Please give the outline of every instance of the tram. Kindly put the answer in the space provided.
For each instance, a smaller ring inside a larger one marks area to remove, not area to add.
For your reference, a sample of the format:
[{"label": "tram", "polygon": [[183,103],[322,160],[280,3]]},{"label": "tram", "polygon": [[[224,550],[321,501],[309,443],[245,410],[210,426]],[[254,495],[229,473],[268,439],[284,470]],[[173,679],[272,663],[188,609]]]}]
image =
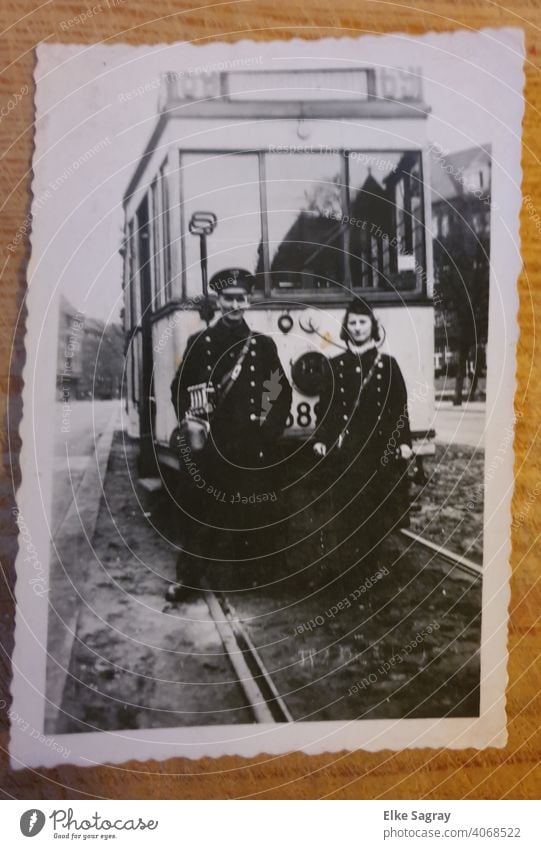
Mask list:
[{"label": "tram", "polygon": [[340,328],[345,306],[356,293],[371,304],[385,331],[384,349],[396,357],[406,380],[415,453],[419,457],[432,452],[434,332],[431,222],[427,130],[428,107],[423,102],[421,76],[417,69],[356,68],[347,70],[237,71],[191,75],[168,73],[162,76],[157,123],[124,195],[124,316],[127,345],[126,378],[126,413],[128,434],[140,440],[140,473],[152,476],[157,465],[178,468],[173,436],[177,425],[169,389],[190,335],[203,328],[214,311],[212,296],[203,296],[199,237],[189,230],[194,215],[203,212],[217,224],[206,239],[209,275],[228,267],[242,267],[254,274],[257,283],[246,319],[253,330],[273,336],[293,389],[293,402],[284,440],[305,440],[314,429],[320,382],[326,359],[341,349]]}]

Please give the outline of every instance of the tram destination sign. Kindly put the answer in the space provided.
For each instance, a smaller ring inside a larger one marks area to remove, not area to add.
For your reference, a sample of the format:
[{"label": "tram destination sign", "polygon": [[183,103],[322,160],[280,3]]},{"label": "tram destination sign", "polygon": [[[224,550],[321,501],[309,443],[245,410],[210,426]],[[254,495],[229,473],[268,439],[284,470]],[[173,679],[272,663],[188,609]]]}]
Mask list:
[{"label": "tram destination sign", "polygon": [[422,72],[418,66],[372,68],[299,70],[293,73],[284,71],[238,70],[229,68],[224,61],[223,68],[190,68],[184,71],[171,71],[164,74],[162,79],[163,93],[160,104],[170,106],[171,102],[222,99],[232,102],[245,101],[273,102],[280,101],[357,101],[380,100],[390,102],[410,102],[421,103],[423,99]]}]

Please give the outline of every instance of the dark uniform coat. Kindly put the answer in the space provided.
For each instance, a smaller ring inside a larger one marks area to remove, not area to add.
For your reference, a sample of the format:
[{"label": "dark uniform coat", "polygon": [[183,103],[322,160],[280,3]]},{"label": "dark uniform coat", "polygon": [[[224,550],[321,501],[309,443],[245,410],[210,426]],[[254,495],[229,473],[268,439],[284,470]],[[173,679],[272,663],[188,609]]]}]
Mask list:
[{"label": "dark uniform coat", "polygon": [[[193,519],[187,524],[183,547],[205,557],[210,550],[217,557],[242,556],[243,546],[249,546],[251,552],[257,554],[257,545],[261,544],[261,533],[255,547],[249,543],[256,536],[242,531],[271,523],[272,506],[279,497],[279,466],[275,466],[277,442],[284,429],[291,405],[291,388],[280,362],[275,344],[270,337],[253,332],[237,378],[221,402],[219,390],[215,400],[216,412],[210,416],[210,433],[204,450],[192,456],[185,449],[181,457],[182,484],[187,511]],[[216,388],[226,385],[251,332],[244,320],[237,325],[228,325],[221,318],[216,324],[189,338],[185,353],[171,387],[172,400],[180,423],[190,408],[189,386],[210,382]]]},{"label": "dark uniform coat", "polygon": [[[396,523],[400,524],[404,508],[405,464],[397,459],[397,449],[402,444],[411,445],[407,393],[402,374],[396,360],[372,347],[358,355],[349,350],[332,359],[330,373],[321,393],[314,441],[324,443],[327,448],[326,464],[328,477],[332,480],[330,506],[332,510],[333,545],[348,537],[361,549],[377,544]],[[366,381],[357,408],[356,403],[362,380]]]},{"label": "dark uniform coat", "polygon": [[[291,403],[291,388],[283,370],[274,341],[268,336],[255,333],[250,338],[248,350],[242,364],[240,373],[222,403],[219,394],[216,400],[217,412],[211,417],[211,436],[207,449],[217,451],[228,463],[252,467],[263,466],[275,450],[277,439],[283,432]],[[237,325],[228,325],[220,319],[216,324],[189,338],[184,356],[171,386],[172,400],[180,422],[189,408],[189,386],[209,382],[217,388],[234,368],[250,333],[248,326],[244,320]]]}]

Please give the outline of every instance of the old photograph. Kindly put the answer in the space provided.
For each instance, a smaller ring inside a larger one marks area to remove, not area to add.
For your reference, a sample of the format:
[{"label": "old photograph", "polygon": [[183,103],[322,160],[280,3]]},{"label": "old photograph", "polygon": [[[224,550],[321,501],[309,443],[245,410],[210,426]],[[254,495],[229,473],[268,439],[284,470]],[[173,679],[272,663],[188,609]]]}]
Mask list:
[{"label": "old photograph", "polygon": [[522,36],[512,29],[448,35],[149,47],[39,45],[36,72],[36,132],[30,229],[21,483],[14,512],[19,541],[11,755],[16,764],[87,763],[181,756],[422,746],[502,746],[505,741],[506,644],[512,480],[522,97]]}]

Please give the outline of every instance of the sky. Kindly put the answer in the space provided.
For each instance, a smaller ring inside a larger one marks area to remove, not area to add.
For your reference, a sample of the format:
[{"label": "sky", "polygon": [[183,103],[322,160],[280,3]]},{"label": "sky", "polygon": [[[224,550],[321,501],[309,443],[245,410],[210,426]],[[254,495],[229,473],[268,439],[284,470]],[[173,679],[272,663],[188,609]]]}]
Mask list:
[{"label": "sky", "polygon": [[297,39],[286,42],[241,42],[200,47],[182,43],[143,48],[124,45],[39,45],[36,73],[36,147],[34,156],[32,257],[28,284],[51,287],[51,309],[60,290],[80,312],[109,321],[118,320],[122,301],[122,262],[119,252],[123,225],[122,196],[156,122],[160,74],[165,71],[187,71],[205,65],[242,60],[246,68],[313,68],[319,61],[326,67],[382,66],[423,68],[424,100],[432,108],[428,121],[428,140],[451,152],[477,144],[504,142],[511,123],[503,108],[496,114],[499,90],[506,86],[506,58],[521,45],[518,31],[486,30],[481,33],[432,34],[417,39],[404,34],[356,39],[327,39],[318,43]]}]

